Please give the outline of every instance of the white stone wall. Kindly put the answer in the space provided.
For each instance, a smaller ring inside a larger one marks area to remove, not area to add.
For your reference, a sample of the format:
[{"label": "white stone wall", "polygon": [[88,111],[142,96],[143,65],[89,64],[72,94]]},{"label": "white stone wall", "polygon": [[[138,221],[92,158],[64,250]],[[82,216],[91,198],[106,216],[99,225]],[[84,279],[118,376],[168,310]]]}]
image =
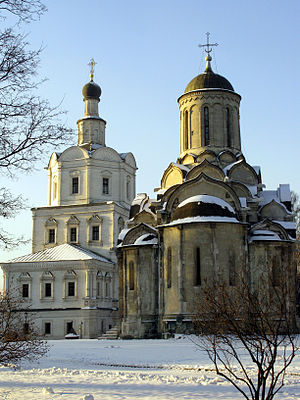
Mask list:
[{"label": "white stone wall", "polygon": [[[3,265],[4,273],[5,290],[21,298],[24,302],[24,308],[28,307],[32,310],[34,319],[41,334],[44,334],[44,322],[51,322],[51,333],[48,338],[63,338],[66,333],[66,321],[73,321],[73,326],[77,333],[78,326],[83,322],[82,337],[95,337],[114,323],[114,315],[118,297],[116,267],[114,263],[104,263],[94,260],[87,261],[70,261],[23,263],[11,264],[7,267]],[[45,283],[52,283],[52,296],[46,298],[44,288]],[[68,282],[75,282],[75,296],[68,296]],[[29,298],[22,298],[22,287],[24,283],[29,285]],[[89,319],[93,313],[92,320]]]}]

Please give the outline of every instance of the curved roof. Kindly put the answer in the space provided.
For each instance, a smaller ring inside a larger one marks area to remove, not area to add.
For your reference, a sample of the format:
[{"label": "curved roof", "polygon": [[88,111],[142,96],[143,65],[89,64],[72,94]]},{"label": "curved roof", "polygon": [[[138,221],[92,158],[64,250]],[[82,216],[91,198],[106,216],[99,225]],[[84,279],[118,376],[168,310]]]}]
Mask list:
[{"label": "curved roof", "polygon": [[204,194],[198,195],[188,198],[179,204],[172,216],[171,221],[182,219],[189,217],[223,217],[232,218],[236,219],[236,214],[232,206],[222,199],[214,196],[211,196]]},{"label": "curved roof", "polygon": [[229,81],[224,77],[220,75],[214,73],[210,65],[211,57],[207,55],[206,59],[207,63],[206,68],[204,73],[200,74],[191,80],[185,89],[185,93],[196,90],[207,89],[223,89],[227,90],[234,91],[233,87]]},{"label": "curved roof", "polygon": [[101,90],[100,86],[93,81],[91,81],[85,85],[84,86],[82,90],[82,92],[84,99],[95,99],[99,100],[101,94]]}]

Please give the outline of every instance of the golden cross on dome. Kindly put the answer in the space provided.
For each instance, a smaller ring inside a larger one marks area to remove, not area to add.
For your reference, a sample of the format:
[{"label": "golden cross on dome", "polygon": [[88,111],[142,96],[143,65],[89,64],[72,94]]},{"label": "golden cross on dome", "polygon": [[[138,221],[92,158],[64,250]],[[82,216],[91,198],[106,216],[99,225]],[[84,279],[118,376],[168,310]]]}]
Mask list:
[{"label": "golden cross on dome", "polygon": [[197,46],[201,48],[202,47],[208,47],[205,50],[205,52],[209,54],[212,50],[213,49],[209,47],[212,46],[210,47],[214,46],[218,46],[218,43],[213,43],[215,44],[209,43],[209,39],[210,33],[208,32],[206,33],[207,39],[207,43],[202,45],[201,44]]},{"label": "golden cross on dome", "polygon": [[94,74],[94,70],[96,63],[93,58],[92,58],[88,64],[90,67],[90,80],[93,81]]}]

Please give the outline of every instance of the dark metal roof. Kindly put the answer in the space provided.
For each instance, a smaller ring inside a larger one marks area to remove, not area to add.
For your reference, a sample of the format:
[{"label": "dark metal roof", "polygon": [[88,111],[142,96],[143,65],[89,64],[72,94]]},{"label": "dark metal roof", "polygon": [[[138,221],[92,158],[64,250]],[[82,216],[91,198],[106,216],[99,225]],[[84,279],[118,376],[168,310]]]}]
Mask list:
[{"label": "dark metal roof", "polygon": [[224,89],[232,91],[234,91],[234,89],[231,84],[227,79],[220,75],[216,74],[211,70],[208,70],[192,79],[187,86],[185,90],[185,93],[195,90],[206,89]]},{"label": "dark metal roof", "polygon": [[91,81],[85,85],[82,90],[82,92],[84,99],[92,98],[97,99],[99,100],[101,93],[101,89],[99,85],[92,81]]}]

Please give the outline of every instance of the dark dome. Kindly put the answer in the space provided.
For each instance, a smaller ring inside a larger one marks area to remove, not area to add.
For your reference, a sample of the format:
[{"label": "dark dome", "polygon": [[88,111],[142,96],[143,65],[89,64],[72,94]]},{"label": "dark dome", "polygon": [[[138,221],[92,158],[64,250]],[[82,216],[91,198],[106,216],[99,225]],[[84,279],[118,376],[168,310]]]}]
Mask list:
[{"label": "dark dome", "polygon": [[88,99],[88,98],[92,99],[97,99],[99,100],[101,93],[101,89],[99,85],[92,81],[91,81],[85,85],[82,90],[82,93],[84,97],[84,99]]},{"label": "dark dome", "polygon": [[179,204],[172,216],[171,221],[175,221],[175,220],[193,217],[222,217],[237,218],[234,210],[228,203],[221,199],[213,196],[205,195],[198,195],[189,198]]},{"label": "dark dome", "polygon": [[234,91],[233,87],[227,79],[220,75],[213,73],[210,62],[212,58],[208,55],[206,58],[207,64],[205,72],[197,76],[189,82],[185,90],[185,93],[195,90],[206,89],[224,89]]},{"label": "dark dome", "polygon": [[211,71],[200,74],[193,79],[192,79],[185,89],[185,93],[195,90],[204,89],[225,89],[229,90],[234,91],[233,87],[232,86],[228,80],[222,76],[215,73]]}]

